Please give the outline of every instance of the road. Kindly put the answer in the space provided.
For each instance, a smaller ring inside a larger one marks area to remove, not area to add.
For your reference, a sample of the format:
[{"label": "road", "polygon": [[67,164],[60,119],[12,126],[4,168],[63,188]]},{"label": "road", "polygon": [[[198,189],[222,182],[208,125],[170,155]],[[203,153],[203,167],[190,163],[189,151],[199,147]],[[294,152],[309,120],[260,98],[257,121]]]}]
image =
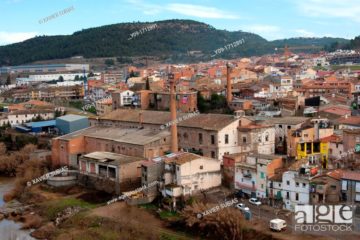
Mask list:
[{"label": "road", "polygon": [[[289,211],[285,210],[276,209],[266,205],[256,206],[248,202],[248,200],[240,199],[242,200],[238,201],[244,203],[248,207],[249,207],[252,214],[254,220],[263,221],[267,226],[271,219],[280,218],[286,221],[288,228],[286,233],[295,234],[305,234],[299,231],[295,231],[294,226],[294,213]],[[359,226],[360,228],[360,219],[354,218],[354,226],[356,227],[351,228],[357,232],[352,231],[350,235],[345,233],[347,240],[354,239],[360,239]],[[325,236],[329,238],[337,239],[341,236],[344,237],[344,232],[339,232],[338,234],[334,234],[337,232],[329,231],[321,231],[317,232],[311,232],[311,234]]]}]

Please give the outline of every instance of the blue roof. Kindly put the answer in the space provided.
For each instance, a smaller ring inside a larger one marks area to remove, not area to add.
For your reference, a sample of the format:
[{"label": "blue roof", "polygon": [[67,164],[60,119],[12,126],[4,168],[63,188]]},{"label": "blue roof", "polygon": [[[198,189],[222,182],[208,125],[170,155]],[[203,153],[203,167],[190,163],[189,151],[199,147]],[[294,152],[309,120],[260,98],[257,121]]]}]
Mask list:
[{"label": "blue roof", "polygon": [[45,121],[35,122],[25,123],[26,126],[30,128],[36,128],[45,127],[54,126],[56,125],[56,121],[54,120],[47,120],[49,121]]}]

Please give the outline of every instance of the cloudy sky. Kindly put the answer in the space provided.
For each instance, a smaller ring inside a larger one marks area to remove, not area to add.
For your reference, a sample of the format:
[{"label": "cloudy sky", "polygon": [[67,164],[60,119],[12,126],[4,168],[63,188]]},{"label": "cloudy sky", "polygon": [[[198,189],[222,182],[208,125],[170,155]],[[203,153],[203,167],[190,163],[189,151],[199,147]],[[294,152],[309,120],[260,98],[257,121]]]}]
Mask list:
[{"label": "cloudy sky", "polygon": [[[219,29],[234,30],[241,30],[256,33],[269,40],[294,37],[320,37],[324,36],[350,38],[360,35],[360,0],[227,0],[176,0],[172,1],[158,0],[0,0],[0,46],[21,41],[39,35],[48,35],[71,34],[75,31],[92,27],[124,22],[143,21],[153,21],[171,19],[190,19],[207,23]],[[42,21],[46,17],[72,7],[70,11],[46,22]]]}]

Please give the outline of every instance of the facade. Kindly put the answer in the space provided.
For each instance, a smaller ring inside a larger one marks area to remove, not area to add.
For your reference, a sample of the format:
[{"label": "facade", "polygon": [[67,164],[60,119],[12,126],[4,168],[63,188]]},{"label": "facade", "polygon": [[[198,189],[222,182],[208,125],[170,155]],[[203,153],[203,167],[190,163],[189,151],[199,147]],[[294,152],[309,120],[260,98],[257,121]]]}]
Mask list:
[{"label": "facade", "polygon": [[155,132],[149,129],[120,129],[112,127],[90,127],[66,135],[55,138],[52,141],[52,161],[53,165],[69,165],[78,168],[79,162],[79,157],[82,155],[97,151],[110,152],[125,155],[150,159],[155,157],[164,155],[170,148],[170,133],[167,131]]},{"label": "facade", "polygon": [[172,198],[173,200],[174,207],[176,207],[176,198],[183,196],[189,196],[202,191],[221,186],[221,178],[220,163],[218,160],[205,157],[190,153],[183,152],[179,152],[168,155],[165,160],[164,158],[165,166],[163,181],[164,186],[161,190],[163,196]]},{"label": "facade", "polygon": [[360,201],[360,172],[356,171],[344,171],[341,178],[341,188],[342,200],[348,203],[355,203],[353,202],[359,203]]},{"label": "facade", "polygon": [[103,99],[95,102],[96,110],[97,115],[104,115],[110,113],[112,110],[112,99]]},{"label": "facade", "polygon": [[246,195],[250,197],[256,197],[257,186],[256,182],[257,178],[257,173],[256,158],[245,158],[247,159],[243,162],[236,162],[235,165],[235,184],[234,182],[235,189]]},{"label": "facade", "polygon": [[289,210],[294,211],[296,205],[301,205],[299,204],[305,205],[309,204],[310,194],[310,176],[305,174],[301,174],[299,171],[291,170],[283,173],[282,186],[283,186],[282,197],[284,203],[284,207]]},{"label": "facade", "polygon": [[[197,110],[197,93],[195,92],[177,92],[176,95],[176,106],[179,111],[184,112],[193,112]],[[149,99],[149,106],[151,109],[158,110],[162,111],[171,109],[170,108],[170,93],[168,92],[153,92],[149,94],[150,101]]]},{"label": "facade", "polygon": [[125,106],[131,106],[133,102],[134,92],[129,90],[118,90],[120,91],[116,91],[111,94],[112,95],[113,103],[112,102],[113,109],[118,109]]},{"label": "facade", "polygon": [[68,72],[73,72],[84,71],[88,72],[89,70],[89,65],[87,64],[45,64],[43,65],[28,65],[16,66],[4,67],[0,67],[0,74],[15,73],[26,74],[35,73],[39,74],[40,73],[47,73]]},{"label": "facade", "polygon": [[[87,175],[87,181],[92,181],[88,179],[94,179],[95,181],[98,179],[104,179],[109,180],[114,182],[115,187],[114,192],[119,193],[124,191],[129,190],[135,185],[139,186],[141,177],[141,163],[145,160],[144,158],[129,156],[108,152],[94,152],[81,156],[79,160],[79,167],[80,179]],[[95,188],[100,187],[94,182],[93,184]],[[103,190],[101,187],[99,190]]]},{"label": "facade", "polygon": [[338,204],[341,200],[341,180],[340,178],[342,174],[342,170],[335,170],[335,171],[312,178],[310,184],[310,200],[311,204]]},{"label": "facade", "polygon": [[275,127],[267,125],[262,125],[250,124],[248,125],[242,125],[238,127],[238,145],[240,146],[241,152],[248,152],[252,151],[261,154],[275,154]]},{"label": "facade", "polygon": [[231,189],[235,189],[235,166],[237,162],[245,162],[246,156],[249,154],[247,153],[235,153],[231,154],[225,155],[223,157],[223,184]]},{"label": "facade", "polygon": [[29,110],[20,110],[14,111],[10,113],[7,115],[7,119],[11,126],[14,126],[22,124],[33,121],[36,118],[40,118],[44,120],[54,119],[54,111],[52,110],[39,110],[31,109]]}]

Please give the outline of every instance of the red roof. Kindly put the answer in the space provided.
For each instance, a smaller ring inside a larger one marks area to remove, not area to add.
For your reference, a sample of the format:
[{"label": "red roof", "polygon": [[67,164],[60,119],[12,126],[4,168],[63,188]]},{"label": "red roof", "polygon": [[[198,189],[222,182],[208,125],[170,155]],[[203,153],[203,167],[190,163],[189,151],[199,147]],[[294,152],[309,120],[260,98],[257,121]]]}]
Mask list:
[{"label": "red roof", "polygon": [[351,180],[360,181],[360,172],[356,172],[348,171],[347,172],[343,172],[342,179],[346,179]]}]

